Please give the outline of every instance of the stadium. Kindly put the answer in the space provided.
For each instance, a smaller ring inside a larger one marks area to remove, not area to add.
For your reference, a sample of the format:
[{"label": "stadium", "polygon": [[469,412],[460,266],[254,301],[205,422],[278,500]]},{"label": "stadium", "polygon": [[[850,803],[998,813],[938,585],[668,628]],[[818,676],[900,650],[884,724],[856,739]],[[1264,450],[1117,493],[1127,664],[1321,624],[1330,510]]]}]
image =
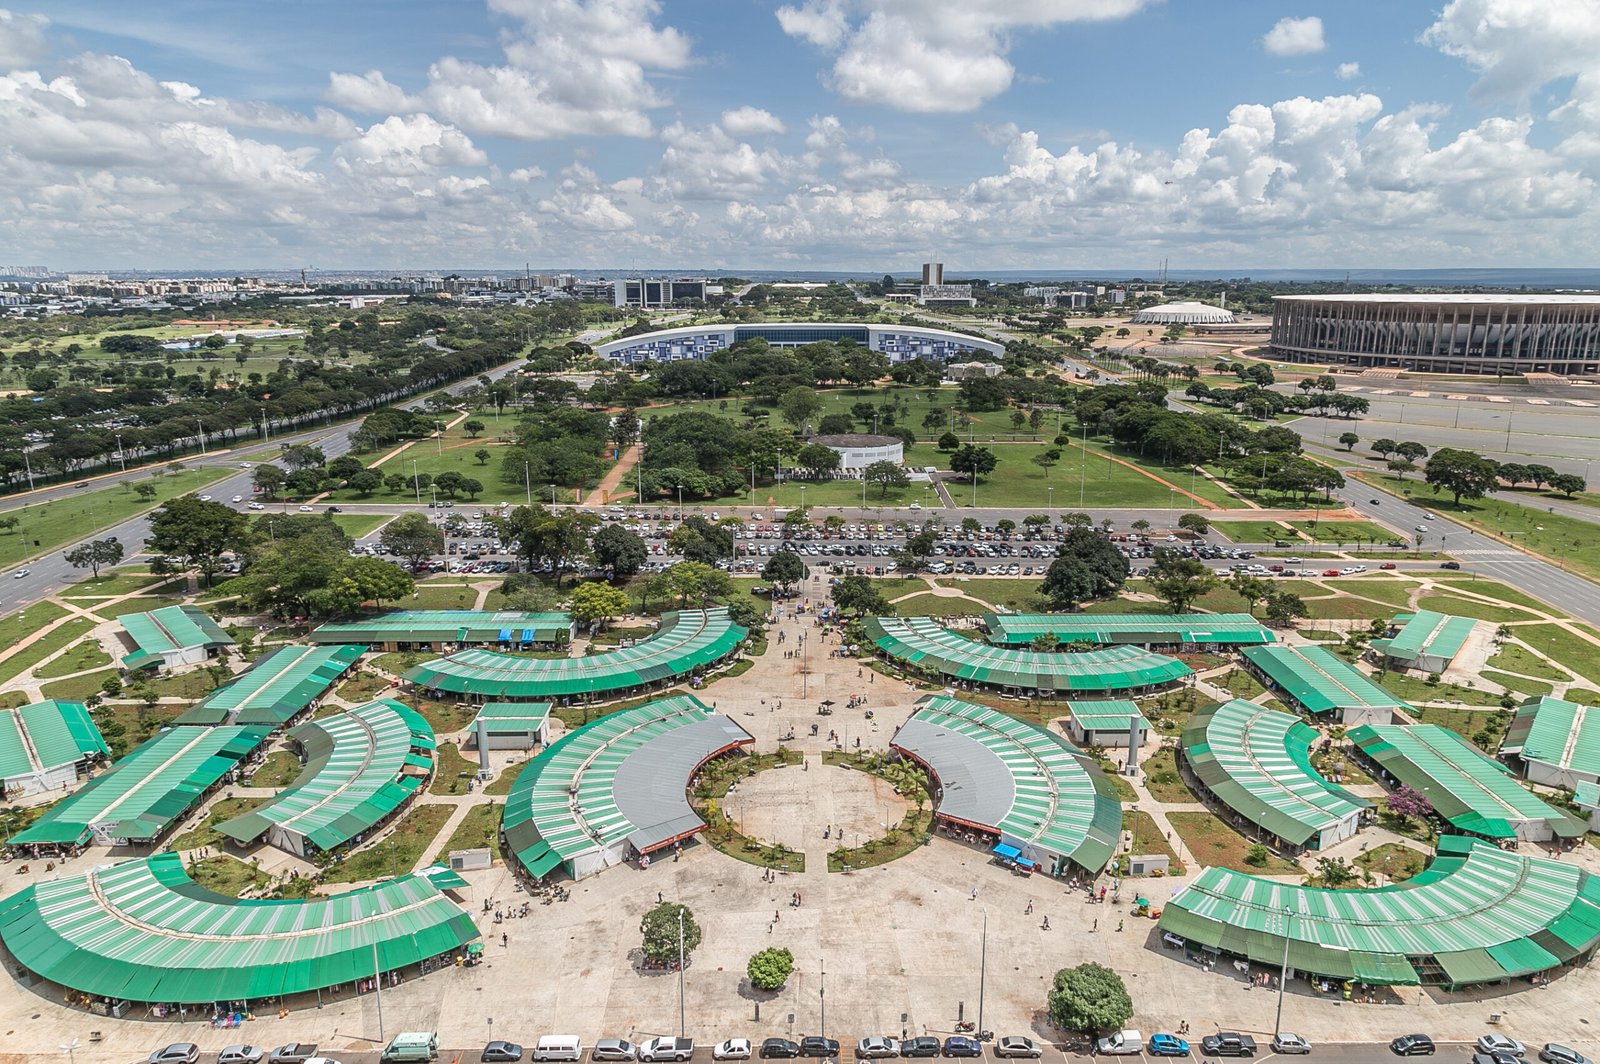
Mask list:
[{"label": "stadium", "polygon": [[622,338],[599,345],[596,350],[599,356],[624,365],[651,360],[661,362],[704,359],[739,342],[760,339],[773,346],[792,347],[820,342],[853,343],[885,355],[892,364],[923,359],[943,363],[955,358],[983,354],[998,358],[1005,352],[1002,343],[946,330],[914,326],[853,323],[767,323],[682,327]]},{"label": "stadium", "polygon": [[1600,295],[1357,295],[1275,296],[1271,349],[1274,356],[1292,361],[1437,373],[1505,374],[1548,373],[1566,376],[1600,374]]}]

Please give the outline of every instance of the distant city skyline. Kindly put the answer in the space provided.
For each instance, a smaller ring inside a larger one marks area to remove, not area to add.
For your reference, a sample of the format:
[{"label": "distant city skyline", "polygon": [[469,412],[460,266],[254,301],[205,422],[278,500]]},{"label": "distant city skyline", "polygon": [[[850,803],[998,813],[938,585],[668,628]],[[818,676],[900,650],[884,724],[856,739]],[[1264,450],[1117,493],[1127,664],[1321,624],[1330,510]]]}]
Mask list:
[{"label": "distant city skyline", "polygon": [[1145,0],[495,0],[444,5],[373,0],[237,5],[171,0],[150,11],[99,0],[15,0],[0,10],[1,260],[66,269],[426,269],[454,261],[487,270],[572,269],[739,271],[909,272],[933,258],[954,278],[1003,271],[1185,271],[1587,267],[1600,250],[1600,3],[1454,0],[1441,6],[1363,0],[1290,6],[1229,0],[1207,5]]}]

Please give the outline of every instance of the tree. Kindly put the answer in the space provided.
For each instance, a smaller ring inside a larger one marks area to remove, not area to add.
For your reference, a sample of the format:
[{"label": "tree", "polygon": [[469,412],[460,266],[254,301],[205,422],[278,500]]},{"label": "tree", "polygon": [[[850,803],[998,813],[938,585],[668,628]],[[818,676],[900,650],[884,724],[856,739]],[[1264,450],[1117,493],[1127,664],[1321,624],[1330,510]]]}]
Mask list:
[{"label": "tree", "polygon": [[134,485],[133,490],[140,500],[148,502],[154,499],[157,493],[157,489],[155,485],[147,481],[143,481]]},{"label": "tree", "polygon": [[326,461],[324,452],[320,448],[304,444],[283,447],[281,458],[282,464],[291,471],[323,466]]},{"label": "tree", "polygon": [[778,402],[779,411],[797,430],[802,428],[808,420],[822,408],[823,404],[814,389],[806,387],[795,387],[783,393]]},{"label": "tree", "polygon": [[483,432],[486,427],[485,423],[480,420],[472,419],[464,422],[462,427],[468,434],[470,438],[475,438]]},{"label": "tree", "polygon": [[1403,821],[1424,820],[1433,814],[1434,810],[1430,800],[1420,792],[1407,785],[1402,785],[1388,795],[1385,803],[1389,812],[1399,817]]},{"label": "tree", "polygon": [[961,442],[958,436],[954,432],[946,430],[938,439],[936,446],[940,451],[948,454],[957,451],[961,446]]},{"label": "tree", "polygon": [[1246,851],[1244,862],[1255,867],[1263,867],[1267,865],[1271,857],[1271,850],[1264,844],[1258,841],[1250,844]]},{"label": "tree", "polygon": [[863,469],[862,475],[865,480],[880,487],[881,491],[880,497],[886,498],[890,488],[902,489],[910,485],[910,478],[900,463],[888,460],[881,460],[872,463]]},{"label": "tree", "polygon": [[1125,582],[1129,572],[1128,561],[1105,536],[1098,535],[1082,527],[1073,527],[1057,550],[1057,556],[1048,569],[1039,591],[1049,599],[1052,610],[1070,611],[1086,601],[1107,596],[1116,592]]},{"label": "tree", "polygon": [[764,991],[780,991],[785,985],[794,968],[792,952],[785,948],[766,948],[751,956],[747,964],[747,976],[753,988]]},{"label": "tree", "polygon": [[1162,548],[1156,551],[1150,573],[1151,588],[1168,606],[1173,613],[1186,612],[1195,601],[1217,586],[1218,580],[1200,559],[1186,557],[1175,551]]},{"label": "tree", "polygon": [[1063,453],[1057,448],[1049,448],[1033,456],[1030,460],[1041,468],[1048,478],[1050,468],[1059,462]]},{"label": "tree", "polygon": [[1357,872],[1344,859],[1336,857],[1322,857],[1317,859],[1315,875],[1321,886],[1330,889],[1337,889],[1351,883],[1357,879]]},{"label": "tree", "polygon": [[203,501],[192,494],[170,500],[152,511],[146,544],[150,550],[166,555],[183,558],[186,563],[199,569],[209,585],[220,564],[221,555],[230,552],[242,552],[248,544],[248,529],[245,517],[224,504]]},{"label": "tree", "polygon": [[268,463],[257,466],[252,473],[252,482],[259,492],[269,499],[277,498],[286,484],[287,476],[285,470],[278,466]]},{"label": "tree", "polygon": [[397,517],[384,526],[379,535],[379,542],[384,551],[407,560],[413,572],[422,562],[445,550],[445,538],[442,530],[432,524],[425,515],[418,513],[408,513]]},{"label": "tree", "polygon": [[611,618],[623,615],[628,611],[628,595],[622,590],[604,582],[592,581],[579,584],[572,590],[569,611],[573,618],[582,625],[597,621],[602,625]]},{"label": "tree", "polygon": [[688,561],[710,564],[733,558],[735,551],[735,539],[731,530],[713,525],[705,518],[698,515],[692,515],[684,520],[668,537],[668,547]]},{"label": "tree", "polygon": [[446,470],[441,472],[434,478],[433,485],[437,490],[445,493],[447,497],[454,499],[461,490],[465,477],[460,473],[454,470]]},{"label": "tree", "polygon": [[1457,505],[1463,497],[1471,499],[1481,498],[1497,485],[1498,463],[1475,453],[1455,448],[1441,448],[1428,460],[1424,473],[1425,480],[1432,486],[1435,494],[1443,490],[1450,492]]},{"label": "tree", "polygon": [[835,604],[839,609],[853,612],[858,615],[875,614],[883,614],[889,612],[889,603],[873,584],[867,576],[852,575],[842,578],[834,587],[832,595]]},{"label": "tree", "polygon": [[763,566],[760,573],[762,579],[767,581],[783,592],[787,592],[805,579],[807,568],[797,553],[790,551],[780,551],[772,556]]},{"label": "tree", "polygon": [[702,932],[688,907],[675,903],[663,903],[647,912],[641,922],[642,952],[649,961],[659,965],[676,964],[681,953],[686,962],[692,951],[701,944]]},{"label": "tree", "polygon": [[1304,603],[1300,596],[1290,591],[1273,591],[1266,599],[1265,617],[1273,625],[1285,626],[1291,623],[1294,619],[1305,616],[1307,611]]},{"label": "tree", "polygon": [[1355,445],[1360,442],[1360,438],[1356,433],[1348,431],[1340,434],[1338,438],[1338,442],[1346,447],[1347,452],[1352,451]]},{"label": "tree", "polygon": [[982,477],[992,472],[997,464],[997,457],[988,449],[966,444],[951,457],[950,464],[953,471],[965,474],[972,480],[981,481]]},{"label": "tree", "polygon": [[1586,490],[1586,481],[1584,477],[1575,474],[1563,473],[1557,473],[1550,481],[1551,488],[1569,499],[1575,494]]},{"label": "tree", "polygon": [[558,584],[563,573],[589,554],[589,534],[599,523],[597,516],[570,511],[549,511],[542,504],[515,507],[507,517],[496,519],[502,527],[502,542],[512,542],[517,556],[530,566],[541,565],[556,575]]},{"label": "tree", "polygon": [[98,577],[100,567],[116,565],[124,558],[124,549],[121,543],[110,539],[89,541],[64,552],[64,559],[75,568],[91,567],[94,579]]},{"label": "tree", "polygon": [[1249,575],[1242,571],[1236,571],[1227,579],[1227,586],[1246,601],[1247,611],[1253,615],[1257,603],[1269,598],[1272,592],[1272,587],[1267,581]]},{"label": "tree", "polygon": [[1428,448],[1416,441],[1404,441],[1396,445],[1395,450],[1397,454],[1413,462],[1420,460],[1429,454]]},{"label": "tree", "polygon": [[1388,455],[1395,452],[1398,445],[1396,441],[1390,438],[1384,437],[1373,441],[1370,445],[1371,452],[1386,460]]},{"label": "tree", "polygon": [[1209,521],[1202,515],[1191,513],[1180,515],[1177,524],[1179,529],[1191,532],[1197,535],[1204,535],[1208,533],[1211,527]]},{"label": "tree", "polygon": [[473,455],[480,465],[485,465],[492,456],[492,452],[486,448],[479,448],[474,451]]},{"label": "tree", "polygon": [[369,496],[384,483],[384,476],[375,470],[365,469],[348,478],[347,485],[362,496]]},{"label": "tree", "polygon": [[677,563],[665,570],[666,588],[679,597],[680,603],[686,607],[705,608],[715,601],[731,594],[733,586],[731,577],[725,571],[700,562],[686,561]]},{"label": "tree", "polygon": [[841,456],[839,452],[825,445],[812,443],[802,446],[797,453],[794,460],[798,468],[806,470],[815,478],[834,471],[840,466]]},{"label": "tree", "polygon": [[640,571],[648,557],[648,548],[642,537],[617,524],[610,524],[600,529],[595,535],[592,542],[592,554],[596,565],[610,570],[615,579],[624,580],[632,577]]},{"label": "tree", "polygon": [[1122,978],[1114,971],[1098,963],[1088,962],[1073,968],[1058,970],[1047,998],[1047,1009],[1051,1023],[1062,1029],[1091,1033],[1122,1028],[1133,1015],[1133,1006]]}]

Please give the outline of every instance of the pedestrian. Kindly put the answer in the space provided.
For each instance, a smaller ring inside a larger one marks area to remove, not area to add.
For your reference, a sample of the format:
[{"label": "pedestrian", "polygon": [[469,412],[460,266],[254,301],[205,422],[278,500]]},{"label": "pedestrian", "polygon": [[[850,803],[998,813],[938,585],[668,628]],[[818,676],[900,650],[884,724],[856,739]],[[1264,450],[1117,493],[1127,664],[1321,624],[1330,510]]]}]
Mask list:
[{"label": "pedestrian", "polygon": [[975,901],[978,895],[978,889],[976,885],[971,888],[970,899]]},{"label": "pedestrian", "polygon": [[508,937],[507,933],[503,932],[502,935],[502,944],[503,948],[508,947]]},{"label": "pedestrian", "polygon": [[780,912],[777,910],[775,910],[773,919],[774,923],[777,922],[780,916]]},{"label": "pedestrian", "polygon": [[1033,911],[1033,902],[1030,900],[1027,904],[1025,911],[1025,915],[1030,915]]},{"label": "pedestrian", "polygon": [[663,892],[658,891],[658,904],[662,904],[664,901]]},{"label": "pedestrian", "polygon": [[1091,930],[1093,932],[1097,932],[1098,924],[1098,918],[1095,918]]},{"label": "pedestrian", "polygon": [[1119,919],[1119,922],[1116,930],[1121,933],[1124,929],[1124,921]]}]

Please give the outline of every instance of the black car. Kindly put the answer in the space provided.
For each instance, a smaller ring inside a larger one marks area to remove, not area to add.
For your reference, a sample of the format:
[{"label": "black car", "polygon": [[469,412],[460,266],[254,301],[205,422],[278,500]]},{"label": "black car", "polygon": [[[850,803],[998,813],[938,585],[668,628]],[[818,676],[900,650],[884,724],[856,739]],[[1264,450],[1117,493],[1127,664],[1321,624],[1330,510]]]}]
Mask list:
[{"label": "black car", "polygon": [[962,1057],[981,1057],[983,1053],[983,1046],[976,1039],[962,1035],[952,1035],[945,1040],[944,1047],[944,1055],[951,1058]]},{"label": "black car", "polygon": [[1254,1057],[1256,1050],[1256,1045],[1252,1037],[1234,1032],[1220,1032],[1213,1035],[1207,1035],[1202,1040],[1202,1049],[1205,1054],[1217,1056]]},{"label": "black car", "polygon": [[900,1042],[900,1057],[939,1057],[942,1048],[939,1038],[932,1036],[917,1036]]},{"label": "black car", "polygon": [[1440,568],[1446,570],[1461,570],[1461,564],[1456,561],[1447,561],[1440,564]]},{"label": "black car", "polygon": [[799,1051],[801,1056],[807,1057],[822,1058],[836,1057],[839,1053],[840,1044],[837,1040],[819,1036],[804,1036],[800,1041]]},{"label": "black car", "polygon": [[1410,1034],[1398,1037],[1390,1042],[1390,1048],[1395,1054],[1403,1056],[1422,1055],[1433,1055],[1436,1051],[1435,1045],[1431,1038],[1422,1034]]},{"label": "black car", "polygon": [[483,1062],[518,1062],[523,1059],[524,1051],[522,1045],[502,1040],[496,1040],[486,1044],[479,1059]]},{"label": "black car", "polygon": [[800,1057],[801,1047],[794,1041],[782,1038],[775,1037],[765,1039],[761,1044],[758,1055],[764,1059],[784,1059]]}]

